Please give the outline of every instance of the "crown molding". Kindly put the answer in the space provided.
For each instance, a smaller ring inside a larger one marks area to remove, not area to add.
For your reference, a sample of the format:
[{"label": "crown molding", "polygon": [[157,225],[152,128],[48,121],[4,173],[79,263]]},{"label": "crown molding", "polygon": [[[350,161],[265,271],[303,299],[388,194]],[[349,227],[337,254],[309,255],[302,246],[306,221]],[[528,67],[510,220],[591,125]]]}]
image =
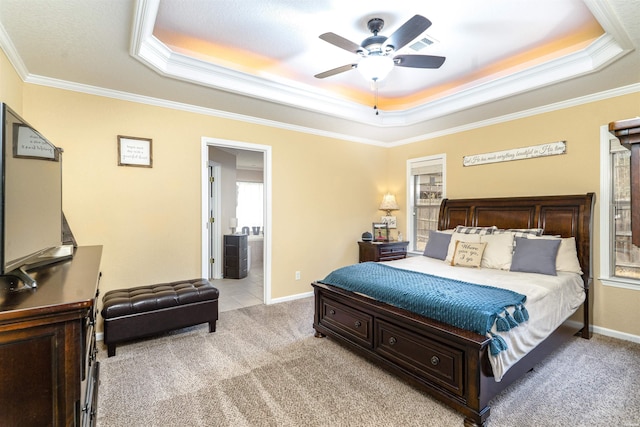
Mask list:
[{"label": "crown molding", "polygon": [[316,112],[380,128],[413,125],[463,110],[536,89],[596,71],[629,53],[632,49],[629,41],[611,9],[597,4],[591,9],[599,22],[604,22],[603,28],[612,30],[612,34],[606,33],[584,49],[560,58],[522,70],[508,76],[470,85],[466,88],[416,107],[395,111],[386,111],[380,116],[372,115],[370,107],[332,96],[313,87],[289,80],[260,77],[218,66],[202,60],[174,52],[152,34],[160,0],[138,0],[133,30],[130,55],[161,75],[246,96],[278,103],[309,111]]},{"label": "crown molding", "polygon": [[5,53],[9,61],[19,76],[24,82],[29,75],[28,70],[17,51],[15,46],[2,25],[0,25],[0,46]]},{"label": "crown molding", "polygon": [[419,135],[387,144],[387,146],[391,147],[409,144],[467,131],[529,117],[595,102],[612,98],[640,92],[640,83],[622,87],[564,101],[501,116],[490,119],[467,124],[435,132]]}]

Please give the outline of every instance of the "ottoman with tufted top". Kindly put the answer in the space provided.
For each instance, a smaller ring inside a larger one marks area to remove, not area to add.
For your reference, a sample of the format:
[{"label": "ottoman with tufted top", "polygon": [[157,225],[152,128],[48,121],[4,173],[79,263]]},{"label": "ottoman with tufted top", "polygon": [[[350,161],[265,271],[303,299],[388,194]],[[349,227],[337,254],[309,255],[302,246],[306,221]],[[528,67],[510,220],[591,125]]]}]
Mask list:
[{"label": "ottoman with tufted top", "polygon": [[209,323],[209,332],[215,332],[218,315],[218,303],[219,291],[208,280],[200,278],[189,280],[108,291],[103,298],[103,307],[101,313],[104,320],[104,342],[107,346],[108,356],[114,356],[116,352],[116,344],[122,342],[203,323]]}]

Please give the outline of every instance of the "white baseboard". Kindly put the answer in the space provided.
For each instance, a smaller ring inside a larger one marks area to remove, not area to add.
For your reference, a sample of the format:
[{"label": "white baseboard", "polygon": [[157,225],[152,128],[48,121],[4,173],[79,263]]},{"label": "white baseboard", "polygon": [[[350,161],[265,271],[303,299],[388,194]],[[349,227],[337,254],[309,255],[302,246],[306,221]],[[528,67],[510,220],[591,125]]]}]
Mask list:
[{"label": "white baseboard", "polygon": [[640,343],[640,336],[626,333],[606,328],[594,326],[592,332],[607,336],[627,341],[635,342],[636,343]]},{"label": "white baseboard", "polygon": [[[599,327],[594,325],[593,328],[593,332],[598,334],[636,343],[640,343],[640,336],[626,333],[606,328]],[[564,323],[576,328],[581,328],[582,323],[577,321],[569,320]]]},{"label": "white baseboard", "polygon": [[290,296],[273,299],[267,302],[267,305],[275,304],[290,301],[301,299],[313,296],[313,291],[309,291],[304,293],[292,295]]}]

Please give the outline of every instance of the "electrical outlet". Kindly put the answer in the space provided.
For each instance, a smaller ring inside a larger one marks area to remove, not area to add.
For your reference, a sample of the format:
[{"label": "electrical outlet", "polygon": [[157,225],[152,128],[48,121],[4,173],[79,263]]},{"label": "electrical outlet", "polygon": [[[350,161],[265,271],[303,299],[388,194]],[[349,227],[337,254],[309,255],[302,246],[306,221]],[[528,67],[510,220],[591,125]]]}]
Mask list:
[{"label": "electrical outlet", "polygon": [[300,271],[296,271],[295,274],[295,280],[300,280],[301,276],[301,275]]}]

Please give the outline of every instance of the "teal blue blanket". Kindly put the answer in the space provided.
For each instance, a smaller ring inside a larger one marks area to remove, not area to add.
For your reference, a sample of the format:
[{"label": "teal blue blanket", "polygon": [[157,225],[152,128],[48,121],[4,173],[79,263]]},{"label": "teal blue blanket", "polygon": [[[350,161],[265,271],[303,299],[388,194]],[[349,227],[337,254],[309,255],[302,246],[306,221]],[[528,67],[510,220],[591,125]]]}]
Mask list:
[{"label": "teal blue blanket", "polygon": [[[490,345],[492,354],[496,355],[508,347],[499,335],[490,333],[491,329],[495,323],[498,331],[506,331],[529,319],[524,304],[526,296],[512,291],[488,286],[475,284],[392,267],[379,263],[367,262],[344,267],[334,271],[320,282],[363,294],[375,299],[438,321],[492,338]],[[513,316],[506,308],[513,308]]]}]

